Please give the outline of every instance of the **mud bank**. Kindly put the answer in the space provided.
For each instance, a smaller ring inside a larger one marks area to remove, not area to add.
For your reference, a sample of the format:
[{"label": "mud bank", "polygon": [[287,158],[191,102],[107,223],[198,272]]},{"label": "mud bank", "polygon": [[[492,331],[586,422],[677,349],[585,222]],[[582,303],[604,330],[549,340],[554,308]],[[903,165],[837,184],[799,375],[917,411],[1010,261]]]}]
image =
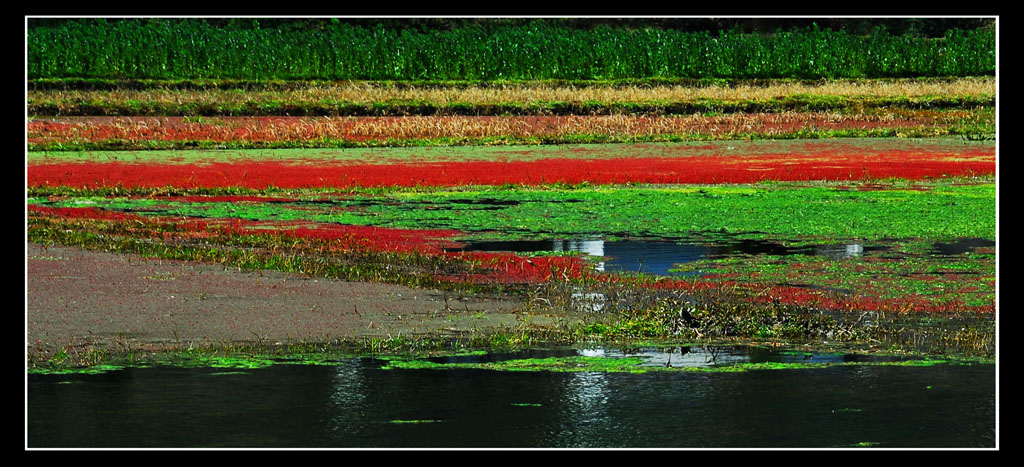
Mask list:
[{"label": "mud bank", "polygon": [[[279,344],[403,336],[413,337],[427,334],[459,335],[516,325],[520,304],[513,299],[458,296],[391,284],[341,281],[268,271],[242,271],[217,265],[177,262],[58,246],[26,245],[26,339],[29,357],[46,358],[47,353],[127,346],[145,351],[175,350],[194,346],[252,344]],[[554,316],[530,316],[531,322],[540,325],[557,322]]]}]

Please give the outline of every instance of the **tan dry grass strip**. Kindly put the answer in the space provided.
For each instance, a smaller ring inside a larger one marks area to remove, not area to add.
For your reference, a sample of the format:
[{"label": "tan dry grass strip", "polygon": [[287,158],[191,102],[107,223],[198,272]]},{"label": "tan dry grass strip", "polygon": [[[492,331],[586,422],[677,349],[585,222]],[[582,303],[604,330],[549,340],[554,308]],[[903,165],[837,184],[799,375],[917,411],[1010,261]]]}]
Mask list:
[{"label": "tan dry grass strip", "polygon": [[683,102],[704,99],[732,101],[738,100],[779,98],[797,95],[811,95],[857,97],[902,97],[995,95],[996,79],[989,77],[970,77],[947,80],[840,80],[817,83],[782,82],[760,86],[745,85],[731,86],[627,86],[557,87],[522,84],[493,87],[400,88],[374,85],[370,83],[350,83],[331,86],[321,85],[298,89],[269,91],[205,90],[122,90],[106,91],[84,90],[33,90],[28,93],[29,102],[95,102],[126,103],[130,101],[148,102],[167,105],[209,104],[239,105],[247,103],[277,101],[296,104],[341,101],[363,104],[379,102],[427,102],[437,105],[456,103],[482,104],[548,102],[554,101],[580,103],[590,101],[621,103],[664,101]]},{"label": "tan dry grass strip", "polygon": [[359,118],[351,120],[350,135],[374,139],[396,139],[470,137],[543,137],[579,135],[648,136],[701,133],[716,134],[739,132],[761,132],[772,134],[816,127],[840,128],[895,127],[941,124],[933,114],[898,118],[888,114],[852,116],[826,112],[804,113],[789,112],[781,113],[736,114],[717,116],[637,116],[619,115],[597,116],[531,117],[437,117]]}]

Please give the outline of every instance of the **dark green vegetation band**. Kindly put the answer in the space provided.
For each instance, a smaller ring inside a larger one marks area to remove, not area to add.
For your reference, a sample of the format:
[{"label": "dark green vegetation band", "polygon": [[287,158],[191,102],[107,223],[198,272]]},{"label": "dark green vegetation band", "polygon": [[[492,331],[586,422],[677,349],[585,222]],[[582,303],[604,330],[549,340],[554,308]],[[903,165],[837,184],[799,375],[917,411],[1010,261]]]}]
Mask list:
[{"label": "dark green vegetation band", "polygon": [[530,79],[619,79],[657,77],[718,78],[838,78],[993,75],[995,71],[995,33],[993,29],[951,30],[938,39],[892,34],[879,28],[867,36],[816,27],[797,32],[782,32],[772,35],[746,34],[737,30],[718,34],[651,28],[629,30],[604,26],[593,29],[573,29],[540,22],[497,28],[471,27],[423,32],[337,23],[317,29],[263,28],[254,20],[252,28],[225,28],[200,20],[73,20],[49,26],[28,27],[28,79],[65,78],[186,79],[210,78],[264,80],[277,79],[472,80]]}]

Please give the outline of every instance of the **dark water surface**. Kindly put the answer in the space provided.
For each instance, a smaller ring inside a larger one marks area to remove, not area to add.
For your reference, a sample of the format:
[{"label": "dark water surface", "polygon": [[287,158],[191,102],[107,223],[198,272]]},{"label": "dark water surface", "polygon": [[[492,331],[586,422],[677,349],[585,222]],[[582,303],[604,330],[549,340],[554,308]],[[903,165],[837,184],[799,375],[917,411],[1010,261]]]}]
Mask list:
[{"label": "dark water surface", "polygon": [[[28,382],[28,447],[681,447],[995,447],[995,367],[990,364],[925,366],[837,365],[824,368],[730,372],[574,373],[493,371],[474,369],[442,370],[383,370],[380,361],[353,358],[334,365],[279,365],[258,369],[179,368],[165,367],[126,369],[98,375],[30,375]],[[726,351],[714,353],[685,347],[671,351],[640,353],[653,365],[676,366],[758,361],[760,357]],[[851,356],[794,356],[788,358],[827,362],[851,361]],[[453,358],[445,361],[486,361],[494,356]],[[616,356],[609,351],[580,351],[582,355]]]},{"label": "dark water surface", "polygon": [[697,272],[678,273],[670,270],[678,265],[702,260],[735,256],[764,254],[769,255],[816,255],[839,259],[862,255],[867,249],[859,243],[797,247],[788,247],[774,242],[753,240],[742,240],[717,244],[679,242],[667,240],[605,240],[597,239],[520,240],[467,242],[463,247],[452,251],[505,251],[519,253],[526,253],[546,251],[567,252],[573,251],[605,259],[596,265],[596,270],[611,272],[640,272],[658,275],[691,275]]}]

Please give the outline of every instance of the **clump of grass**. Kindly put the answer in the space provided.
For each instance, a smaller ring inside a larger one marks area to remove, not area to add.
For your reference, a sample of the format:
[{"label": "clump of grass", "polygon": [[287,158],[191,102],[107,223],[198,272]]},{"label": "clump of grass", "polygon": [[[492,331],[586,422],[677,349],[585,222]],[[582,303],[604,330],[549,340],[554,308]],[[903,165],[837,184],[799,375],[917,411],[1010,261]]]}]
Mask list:
[{"label": "clump of grass", "polygon": [[893,351],[912,351],[936,354],[963,354],[994,358],[996,347],[996,317],[964,312],[949,312],[930,314],[902,313],[880,313],[875,315],[872,325],[868,326],[864,336],[881,348]]}]

